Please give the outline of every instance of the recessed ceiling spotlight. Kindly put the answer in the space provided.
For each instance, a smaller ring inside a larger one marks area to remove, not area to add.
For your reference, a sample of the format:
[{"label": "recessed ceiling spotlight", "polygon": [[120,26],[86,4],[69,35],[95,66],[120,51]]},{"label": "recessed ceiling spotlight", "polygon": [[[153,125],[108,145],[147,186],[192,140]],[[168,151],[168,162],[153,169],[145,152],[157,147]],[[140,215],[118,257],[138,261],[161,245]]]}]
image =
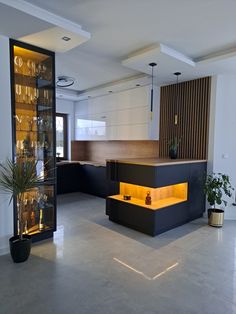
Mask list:
[{"label": "recessed ceiling spotlight", "polygon": [[71,40],[71,38],[67,36],[63,36],[62,39],[63,40],[67,42]]}]

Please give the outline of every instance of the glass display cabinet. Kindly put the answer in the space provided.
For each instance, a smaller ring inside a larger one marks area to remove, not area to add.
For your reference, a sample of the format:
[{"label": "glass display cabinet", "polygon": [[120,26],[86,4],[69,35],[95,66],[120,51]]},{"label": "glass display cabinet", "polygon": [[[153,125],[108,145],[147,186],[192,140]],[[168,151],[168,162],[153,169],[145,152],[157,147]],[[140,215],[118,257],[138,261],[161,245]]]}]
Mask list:
[{"label": "glass display cabinet", "polygon": [[[10,51],[12,94],[12,113],[13,155],[13,159],[20,162],[31,159],[37,161],[37,173],[43,177],[43,183],[36,188],[25,194],[25,206],[23,215],[24,223],[24,233],[32,236],[32,240],[35,241],[51,237],[56,229],[56,179],[55,134],[55,53],[23,43],[14,40],[10,40]],[[15,201],[14,208],[14,234],[18,234],[19,224],[17,220],[17,205]]]}]

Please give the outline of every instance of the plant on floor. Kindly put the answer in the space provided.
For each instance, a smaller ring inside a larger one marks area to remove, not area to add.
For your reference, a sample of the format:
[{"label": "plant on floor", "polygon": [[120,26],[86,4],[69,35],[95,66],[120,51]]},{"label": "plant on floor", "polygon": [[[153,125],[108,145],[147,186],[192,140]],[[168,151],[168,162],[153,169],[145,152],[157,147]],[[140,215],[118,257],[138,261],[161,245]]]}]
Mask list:
[{"label": "plant on floor", "polygon": [[213,206],[212,210],[216,210],[216,204],[220,205],[223,203],[225,207],[227,205],[227,201],[223,199],[224,195],[225,195],[231,198],[233,189],[231,183],[230,184],[230,179],[228,175],[220,173],[215,174],[215,173],[211,174],[207,175],[204,188],[204,191],[207,197],[207,200],[211,206]]},{"label": "plant on floor", "polygon": [[[17,208],[17,217],[19,225],[19,232],[18,236],[10,238],[10,248],[12,254],[12,243],[15,243],[20,249],[19,255],[22,256],[22,250],[30,252],[30,248],[26,249],[21,247],[23,247],[23,242],[29,242],[27,241],[30,237],[26,237],[23,233],[24,227],[24,223],[23,214],[24,206],[25,194],[38,186],[38,184],[42,182],[42,177],[37,174],[37,161],[32,160],[24,159],[24,161],[17,161],[15,162],[9,159],[7,159],[5,163],[0,165],[0,189],[5,192],[11,194],[10,203],[14,197],[16,198]],[[31,238],[30,240],[30,246],[31,246]],[[14,261],[14,257],[12,256]],[[19,258],[22,262],[21,258]]]},{"label": "plant on floor", "polygon": [[[212,219],[212,213],[217,213],[223,215],[224,210],[221,208],[217,208],[217,205],[222,205],[222,202],[226,207],[227,203],[227,202],[224,198],[225,196],[230,197],[232,196],[232,191],[234,190],[231,184],[229,176],[225,174],[219,173],[215,173],[207,175],[204,186],[204,192],[207,198],[207,200],[211,207],[208,211],[208,215],[209,219]],[[223,222],[216,222],[212,224],[210,221],[211,226],[212,225],[221,226]],[[219,218],[216,217],[218,220]]]}]

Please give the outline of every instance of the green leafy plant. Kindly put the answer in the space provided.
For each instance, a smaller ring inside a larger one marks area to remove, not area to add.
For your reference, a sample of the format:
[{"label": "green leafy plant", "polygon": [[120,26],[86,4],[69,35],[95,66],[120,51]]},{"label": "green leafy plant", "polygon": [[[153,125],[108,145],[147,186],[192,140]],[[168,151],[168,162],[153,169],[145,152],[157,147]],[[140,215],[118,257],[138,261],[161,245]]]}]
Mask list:
[{"label": "green leafy plant", "polygon": [[22,241],[23,237],[23,232],[24,224],[23,220],[24,200],[25,193],[29,191],[38,186],[38,184],[42,182],[43,178],[37,174],[37,161],[27,160],[15,162],[7,158],[5,164],[0,164],[0,188],[5,192],[11,194],[10,203],[14,197],[16,197],[17,205],[17,210],[19,225],[19,237]]},{"label": "green leafy plant", "polygon": [[232,191],[234,190],[230,182],[229,176],[225,174],[219,173],[215,173],[207,175],[206,180],[204,186],[204,193],[206,194],[207,200],[209,203],[213,208],[213,210],[216,210],[216,205],[220,205],[223,203],[225,207],[227,205],[227,201],[222,198],[225,196],[231,197],[232,195]]},{"label": "green leafy plant", "polygon": [[181,139],[179,139],[176,137],[172,138],[168,143],[169,149],[170,150],[176,151],[177,150],[180,143]]}]

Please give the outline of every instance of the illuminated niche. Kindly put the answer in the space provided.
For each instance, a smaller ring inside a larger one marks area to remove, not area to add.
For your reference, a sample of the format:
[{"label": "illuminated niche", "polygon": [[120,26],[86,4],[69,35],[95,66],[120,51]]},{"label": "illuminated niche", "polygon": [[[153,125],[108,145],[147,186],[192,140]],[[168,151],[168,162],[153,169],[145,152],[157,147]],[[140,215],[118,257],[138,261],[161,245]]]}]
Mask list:
[{"label": "illuminated niche", "polygon": [[[110,198],[125,202],[130,203],[134,205],[145,207],[154,210],[180,203],[186,201],[188,197],[188,183],[186,182],[178,184],[163,187],[159,188],[154,188],[126,183],[120,182],[119,193],[120,194],[116,195],[110,196]],[[148,191],[150,194],[152,201],[151,205],[145,205],[145,199]],[[131,195],[131,200],[124,200],[123,197],[125,195]]]}]

